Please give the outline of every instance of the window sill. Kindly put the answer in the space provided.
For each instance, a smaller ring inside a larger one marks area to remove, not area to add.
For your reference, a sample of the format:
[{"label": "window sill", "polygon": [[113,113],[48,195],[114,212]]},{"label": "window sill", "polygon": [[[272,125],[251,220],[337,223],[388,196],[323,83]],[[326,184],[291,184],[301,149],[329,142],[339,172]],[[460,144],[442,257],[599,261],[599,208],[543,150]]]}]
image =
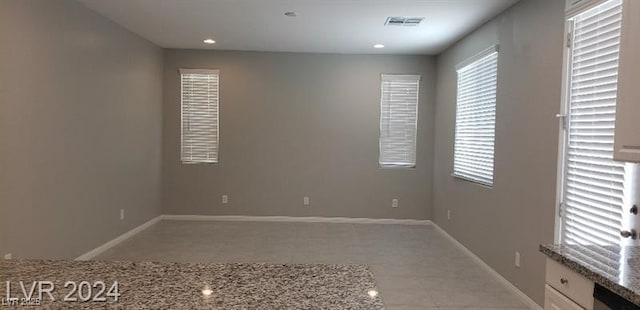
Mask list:
[{"label": "window sill", "polygon": [[193,162],[181,161],[181,164],[186,165],[197,165],[201,164],[208,165],[217,165],[220,163],[218,162]]},{"label": "window sill", "polygon": [[489,189],[493,189],[493,184],[491,184],[483,182],[469,178],[462,176],[457,175],[453,173],[451,173],[451,177],[458,180],[464,181],[470,183]]},{"label": "window sill", "polygon": [[411,166],[393,165],[379,165],[378,168],[380,169],[387,170],[391,169],[398,170],[416,170],[416,166]]}]

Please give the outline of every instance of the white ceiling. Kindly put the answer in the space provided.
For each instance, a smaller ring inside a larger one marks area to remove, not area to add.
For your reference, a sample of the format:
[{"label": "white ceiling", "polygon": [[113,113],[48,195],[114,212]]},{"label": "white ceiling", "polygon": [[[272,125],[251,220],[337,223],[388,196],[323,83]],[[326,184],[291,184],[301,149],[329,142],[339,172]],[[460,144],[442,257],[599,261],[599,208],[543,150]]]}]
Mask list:
[{"label": "white ceiling", "polygon": [[[518,0],[107,0],[77,0],[95,11],[162,47],[176,48],[334,53],[432,54],[437,54],[469,32],[516,2]],[[426,17],[418,27],[384,26],[385,19],[390,16]],[[213,45],[206,45],[201,41],[206,38],[212,38],[218,42]],[[295,11],[298,17],[283,16],[286,11]],[[382,49],[371,48],[377,42],[387,46]]]}]

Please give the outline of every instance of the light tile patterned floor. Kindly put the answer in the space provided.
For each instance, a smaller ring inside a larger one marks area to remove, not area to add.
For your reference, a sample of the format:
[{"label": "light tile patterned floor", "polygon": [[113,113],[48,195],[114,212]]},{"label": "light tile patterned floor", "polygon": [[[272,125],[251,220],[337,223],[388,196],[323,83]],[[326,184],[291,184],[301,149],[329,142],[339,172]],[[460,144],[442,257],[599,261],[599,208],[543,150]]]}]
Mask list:
[{"label": "light tile patterned floor", "polygon": [[264,222],[187,221],[162,221],[104,253],[97,259],[176,261],[239,262],[365,264],[370,266],[388,310],[433,309],[444,310],[467,309],[527,309],[523,303],[434,228],[429,226],[391,225]]}]

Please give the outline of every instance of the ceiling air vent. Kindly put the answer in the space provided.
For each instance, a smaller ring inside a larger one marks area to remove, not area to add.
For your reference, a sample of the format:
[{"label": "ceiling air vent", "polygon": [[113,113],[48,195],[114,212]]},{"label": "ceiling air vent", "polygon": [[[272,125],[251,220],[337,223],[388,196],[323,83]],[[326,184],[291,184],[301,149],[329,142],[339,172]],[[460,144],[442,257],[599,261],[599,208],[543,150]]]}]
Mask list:
[{"label": "ceiling air vent", "polygon": [[388,17],[386,21],[385,20],[385,25],[390,26],[416,26],[420,24],[424,19],[424,17],[409,17],[411,18],[403,17]]}]

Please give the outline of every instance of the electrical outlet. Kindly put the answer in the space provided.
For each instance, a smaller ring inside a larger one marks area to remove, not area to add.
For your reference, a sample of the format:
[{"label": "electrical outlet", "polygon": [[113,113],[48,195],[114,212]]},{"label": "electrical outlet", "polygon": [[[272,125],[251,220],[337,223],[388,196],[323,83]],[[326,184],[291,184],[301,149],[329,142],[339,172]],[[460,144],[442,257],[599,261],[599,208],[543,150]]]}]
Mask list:
[{"label": "electrical outlet", "polygon": [[521,258],[520,253],[516,251],[514,257],[514,263],[515,267],[520,268],[521,260]]},{"label": "electrical outlet", "polygon": [[125,216],[124,209],[120,209],[120,220],[124,220]]},{"label": "electrical outlet", "polygon": [[228,195],[222,195],[222,204],[227,204],[228,202]]},{"label": "electrical outlet", "polygon": [[447,210],[447,220],[451,220],[451,210]]},{"label": "electrical outlet", "polygon": [[4,255],[4,259],[7,260],[13,259],[12,258],[12,254],[10,253],[8,253]]},{"label": "electrical outlet", "polygon": [[310,205],[310,201],[309,197],[304,197],[303,202],[304,205],[306,206]]},{"label": "electrical outlet", "polygon": [[392,208],[398,208],[398,199],[393,199],[392,202]]}]

